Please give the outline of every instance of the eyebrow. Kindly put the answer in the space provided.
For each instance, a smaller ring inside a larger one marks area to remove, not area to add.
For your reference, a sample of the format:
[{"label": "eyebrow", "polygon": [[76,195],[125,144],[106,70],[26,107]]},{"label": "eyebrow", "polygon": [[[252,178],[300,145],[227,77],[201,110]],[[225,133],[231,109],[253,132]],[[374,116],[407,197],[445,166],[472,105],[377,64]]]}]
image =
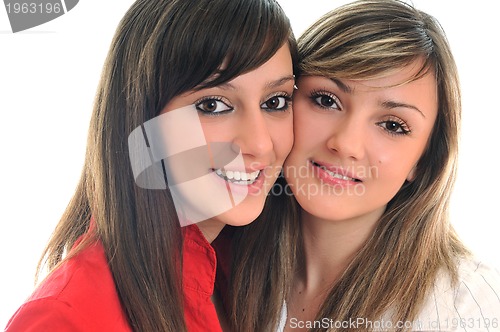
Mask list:
[{"label": "eyebrow", "polygon": [[340,80],[335,78],[330,78],[331,82],[332,81],[345,93],[351,94],[353,91],[353,89],[349,86]]},{"label": "eyebrow", "polygon": [[388,109],[401,108],[401,107],[410,109],[415,110],[422,115],[422,117],[426,118],[423,112],[417,107],[413,105],[394,101],[387,100],[389,101],[384,101],[380,104],[385,108]]},{"label": "eyebrow", "polygon": [[295,76],[293,75],[288,75],[277,80],[269,82],[266,85],[266,87],[271,88],[275,88],[283,85],[290,81],[294,81],[295,80]]},{"label": "eyebrow", "polygon": [[[423,112],[417,107],[413,105],[394,101],[389,100],[387,101],[382,102],[382,106],[387,109],[391,109],[403,107],[404,108],[412,109],[418,111],[425,119],[425,116]],[[345,93],[350,94],[353,92],[353,88],[352,88],[340,80],[335,78],[329,78]]]},{"label": "eyebrow", "polygon": [[[294,81],[295,79],[294,75],[288,75],[273,81],[268,82],[265,84],[266,88],[270,89],[278,87],[283,85],[290,81]],[[221,84],[217,86],[215,86],[224,90],[237,90],[237,89],[234,85],[229,82],[227,82]]]}]

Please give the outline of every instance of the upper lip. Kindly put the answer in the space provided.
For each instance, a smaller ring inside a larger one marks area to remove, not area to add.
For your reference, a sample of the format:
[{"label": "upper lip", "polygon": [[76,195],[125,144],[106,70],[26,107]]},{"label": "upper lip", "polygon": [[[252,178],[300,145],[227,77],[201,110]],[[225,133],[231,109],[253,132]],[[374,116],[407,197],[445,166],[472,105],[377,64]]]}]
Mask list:
[{"label": "upper lip", "polygon": [[[224,169],[226,171],[231,171],[236,172],[234,171],[241,172],[252,173],[258,171],[262,171],[268,167],[271,166],[263,163],[253,162],[249,164],[251,165],[245,165],[242,168],[238,168],[237,165],[227,165],[223,167],[220,167],[220,169]],[[239,166],[243,166],[244,165],[239,165]]]},{"label": "upper lip", "polygon": [[[237,169],[233,167],[228,168],[224,167],[220,167],[222,168],[217,168],[226,171],[239,172],[252,173],[257,171],[261,171],[266,167],[258,168],[253,168]],[[214,171],[218,169],[212,169]]]},{"label": "upper lip", "polygon": [[[351,171],[350,172],[349,167],[342,167],[327,163],[314,160],[310,160],[313,165],[322,167],[326,169],[331,172],[347,177],[351,178],[357,181],[362,181],[361,177],[359,177]],[[354,169],[354,166],[350,167]]]}]

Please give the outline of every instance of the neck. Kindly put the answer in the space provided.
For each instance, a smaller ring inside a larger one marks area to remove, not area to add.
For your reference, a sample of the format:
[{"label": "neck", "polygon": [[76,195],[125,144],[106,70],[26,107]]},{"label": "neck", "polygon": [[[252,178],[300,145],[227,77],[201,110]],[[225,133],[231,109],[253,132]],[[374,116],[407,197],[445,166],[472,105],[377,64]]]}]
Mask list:
[{"label": "neck", "polygon": [[319,218],[303,211],[301,215],[304,253],[304,266],[297,275],[298,280],[304,289],[316,290],[322,293],[330,289],[332,285],[336,282],[371,235],[385,208],[384,208],[359,217],[346,220],[327,220]]},{"label": "neck", "polygon": [[197,223],[198,228],[199,228],[203,235],[209,243],[212,243],[222,230],[224,228],[225,224],[215,220],[209,219],[204,221]]}]

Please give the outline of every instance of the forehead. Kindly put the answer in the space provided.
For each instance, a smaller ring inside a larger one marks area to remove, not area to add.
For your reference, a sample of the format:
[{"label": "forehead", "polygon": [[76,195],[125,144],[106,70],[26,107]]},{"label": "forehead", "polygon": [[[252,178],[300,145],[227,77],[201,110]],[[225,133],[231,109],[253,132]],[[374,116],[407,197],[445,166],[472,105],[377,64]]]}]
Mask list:
[{"label": "forehead", "polygon": [[381,77],[364,80],[333,80],[335,84],[355,101],[357,100],[364,103],[373,103],[379,105],[401,105],[403,104],[420,111],[424,117],[433,120],[437,116],[438,108],[438,93],[437,82],[433,70],[427,70],[422,73],[419,65],[412,64],[405,67],[392,70]]},{"label": "forehead", "polygon": [[420,81],[421,78],[427,77],[426,84],[433,83],[432,85],[436,86],[437,84],[433,70],[420,59],[417,59],[407,65],[390,69],[380,73],[374,77],[364,78],[355,78],[351,79],[348,77],[342,80],[341,84],[343,83],[347,85],[358,85],[366,87],[368,89],[381,89],[402,86],[413,82]]}]

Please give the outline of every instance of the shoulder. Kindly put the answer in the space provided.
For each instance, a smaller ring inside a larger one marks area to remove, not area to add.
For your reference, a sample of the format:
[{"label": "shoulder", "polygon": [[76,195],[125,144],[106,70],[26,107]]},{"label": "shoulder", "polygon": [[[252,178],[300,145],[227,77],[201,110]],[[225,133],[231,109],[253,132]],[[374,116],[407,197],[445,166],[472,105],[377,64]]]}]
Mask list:
[{"label": "shoulder", "polygon": [[6,332],[29,331],[81,331],[88,330],[89,327],[79,313],[73,309],[71,305],[62,301],[52,298],[47,297],[45,298],[31,300],[25,303],[21,306],[10,320],[5,329]]},{"label": "shoulder", "polygon": [[78,331],[83,328],[87,330],[98,327],[111,326],[128,326],[116,290],[112,275],[107,262],[102,245],[95,243],[84,249],[80,253],[64,262],[41,283],[26,302],[22,305],[10,320],[7,331],[42,331],[46,330],[69,331]]},{"label": "shoulder", "polygon": [[500,320],[500,274],[498,270],[493,267],[478,260],[462,260],[459,267],[459,282],[455,291],[455,298],[454,302],[457,313],[461,318],[478,318],[486,320],[491,320],[493,319]]},{"label": "shoulder", "polygon": [[458,267],[458,281],[454,285],[447,274],[441,273],[437,279],[427,301],[418,317],[417,321],[427,328],[436,328],[440,331],[464,331],[468,330],[481,331],[500,331],[500,274],[497,269],[476,259],[460,259]]}]

